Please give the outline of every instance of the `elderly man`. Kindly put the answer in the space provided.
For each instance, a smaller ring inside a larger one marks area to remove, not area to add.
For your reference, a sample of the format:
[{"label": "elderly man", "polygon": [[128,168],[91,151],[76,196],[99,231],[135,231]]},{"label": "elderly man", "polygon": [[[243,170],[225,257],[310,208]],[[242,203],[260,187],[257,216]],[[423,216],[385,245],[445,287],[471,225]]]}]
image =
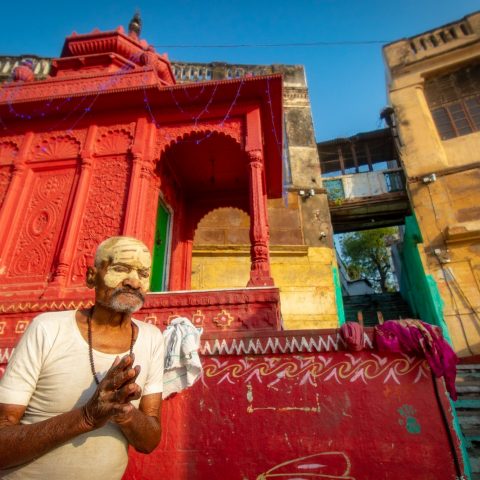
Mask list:
[{"label": "elderly man", "polygon": [[0,385],[0,479],[121,479],[127,464],[127,449],[129,444],[144,453],[151,452],[158,444],[161,436],[160,415],[162,398],[164,349],[162,335],[156,327],[132,319],[131,314],[141,308],[149,284],[151,257],[147,247],[140,241],[127,237],[113,237],[100,244],[96,252],[95,265],[87,270],[87,286],[95,289],[95,305],[87,310],[43,313],[34,319],[17,346]]}]

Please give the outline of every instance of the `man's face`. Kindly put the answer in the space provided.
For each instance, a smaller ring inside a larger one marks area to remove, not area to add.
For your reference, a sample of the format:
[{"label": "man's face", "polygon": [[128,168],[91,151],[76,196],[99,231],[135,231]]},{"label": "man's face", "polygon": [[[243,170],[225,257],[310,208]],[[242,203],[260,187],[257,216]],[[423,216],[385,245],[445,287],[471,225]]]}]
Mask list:
[{"label": "man's face", "polygon": [[141,242],[126,238],[118,240],[114,245],[105,248],[105,256],[111,260],[103,262],[101,267],[97,270],[96,285],[96,302],[117,312],[131,313],[140,309],[144,303],[145,295],[149,288],[150,279],[151,257],[149,251]]}]

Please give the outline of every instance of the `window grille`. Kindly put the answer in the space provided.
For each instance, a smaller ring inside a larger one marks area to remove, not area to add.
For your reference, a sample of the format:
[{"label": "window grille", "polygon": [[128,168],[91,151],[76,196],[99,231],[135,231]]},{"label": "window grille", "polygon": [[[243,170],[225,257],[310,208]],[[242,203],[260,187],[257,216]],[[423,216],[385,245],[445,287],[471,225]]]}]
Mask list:
[{"label": "window grille", "polygon": [[425,95],[441,139],[445,140],[459,136],[466,135],[480,130],[480,63],[469,66],[445,75],[426,80],[425,85]]}]

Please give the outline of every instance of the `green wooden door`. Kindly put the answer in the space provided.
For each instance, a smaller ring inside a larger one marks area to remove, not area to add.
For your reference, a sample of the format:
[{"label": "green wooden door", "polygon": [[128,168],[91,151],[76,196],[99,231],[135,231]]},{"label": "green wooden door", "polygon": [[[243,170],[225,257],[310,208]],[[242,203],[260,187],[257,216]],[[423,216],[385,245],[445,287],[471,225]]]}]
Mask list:
[{"label": "green wooden door", "polygon": [[151,283],[150,287],[152,292],[165,290],[166,285],[168,248],[170,224],[170,213],[162,202],[160,200],[157,213],[155,241],[153,252],[153,259]]}]

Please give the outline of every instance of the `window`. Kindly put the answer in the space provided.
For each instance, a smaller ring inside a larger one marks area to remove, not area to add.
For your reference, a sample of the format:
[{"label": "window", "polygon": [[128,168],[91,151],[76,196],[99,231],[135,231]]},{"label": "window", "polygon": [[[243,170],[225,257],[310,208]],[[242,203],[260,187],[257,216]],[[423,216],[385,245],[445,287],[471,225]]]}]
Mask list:
[{"label": "window", "polygon": [[425,95],[440,137],[444,140],[468,134],[480,130],[480,64],[475,64],[439,77],[426,80],[425,85]]}]

